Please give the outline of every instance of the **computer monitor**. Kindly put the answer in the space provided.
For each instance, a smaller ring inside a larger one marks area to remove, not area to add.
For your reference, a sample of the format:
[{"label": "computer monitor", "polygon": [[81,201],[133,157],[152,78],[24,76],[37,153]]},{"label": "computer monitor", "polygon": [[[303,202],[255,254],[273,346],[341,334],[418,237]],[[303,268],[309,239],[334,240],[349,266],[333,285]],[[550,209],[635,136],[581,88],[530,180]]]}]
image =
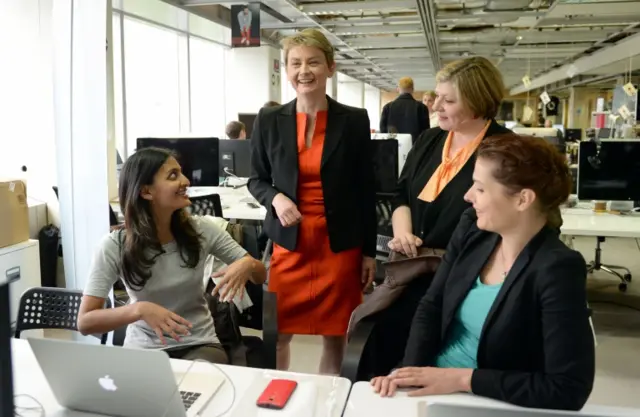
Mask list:
[{"label": "computer monitor", "polygon": [[239,115],[238,113],[238,121],[242,122],[245,126],[245,130],[247,139],[251,138],[253,126],[256,118],[257,114],[253,113],[249,114],[240,113]]},{"label": "computer monitor", "polygon": [[582,200],[617,201],[635,201],[640,200],[640,140],[603,140],[599,143],[593,142],[581,142],[579,150],[578,175],[578,198]]},{"label": "computer monitor", "polygon": [[190,180],[190,185],[194,187],[211,186],[219,186],[219,142],[218,138],[137,138],[137,150],[150,147],[156,147],[168,149],[176,153],[184,175]]},{"label": "computer monitor", "polygon": [[248,140],[219,140],[219,177],[235,176],[245,178],[249,178],[251,171],[251,142]]},{"label": "computer monitor", "polygon": [[600,139],[608,139],[614,136],[615,134],[615,129],[607,128],[600,128],[598,131],[597,138]]},{"label": "computer monitor", "polygon": [[12,370],[11,347],[11,337],[12,335],[11,326],[9,282],[2,282],[6,278],[0,275],[0,416],[14,416],[14,410],[13,375]]},{"label": "computer monitor", "polygon": [[370,142],[372,148],[372,161],[374,169],[374,175],[375,189],[376,193],[389,194],[394,193],[397,186],[398,178],[398,140],[394,139],[385,139],[383,140],[374,140]]},{"label": "computer monitor", "polygon": [[552,128],[556,129],[564,135],[565,133],[565,129],[564,125],[560,124],[554,124],[553,123]]},{"label": "computer monitor", "polygon": [[576,142],[581,140],[582,138],[582,129],[566,129],[565,132],[565,137],[566,141]]}]

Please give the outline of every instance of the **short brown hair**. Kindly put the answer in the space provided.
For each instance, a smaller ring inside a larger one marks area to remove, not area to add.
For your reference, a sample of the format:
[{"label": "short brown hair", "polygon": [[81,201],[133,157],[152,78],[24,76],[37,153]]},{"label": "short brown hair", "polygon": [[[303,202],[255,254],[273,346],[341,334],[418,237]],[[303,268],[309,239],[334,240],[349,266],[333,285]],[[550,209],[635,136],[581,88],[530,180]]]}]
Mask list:
[{"label": "short brown hair", "polygon": [[423,96],[423,100],[425,97],[431,97],[429,98],[435,99],[436,95],[435,91],[429,90],[425,92],[424,92]]},{"label": "short brown hair", "polygon": [[284,38],[281,42],[285,55],[285,65],[287,64],[289,51],[293,48],[299,46],[305,46],[314,47],[320,49],[323,53],[329,66],[333,65],[335,61],[334,54],[335,56],[335,51],[332,45],[325,35],[318,29],[303,29],[302,31],[288,37]]},{"label": "short brown hair", "polygon": [[269,108],[273,107],[280,106],[280,103],[279,103],[275,101],[267,101],[263,106],[263,108]]},{"label": "short brown hair", "polygon": [[398,83],[398,87],[403,90],[409,90],[414,88],[414,82],[412,78],[410,77],[401,77]]},{"label": "short brown hair", "polygon": [[436,83],[450,82],[455,86],[461,99],[474,114],[474,116],[489,119],[495,118],[505,94],[505,86],[501,73],[489,60],[483,57],[472,57],[451,62],[439,71],[436,76]]},{"label": "short brown hair", "polygon": [[241,136],[240,135],[243,130],[246,130],[245,125],[245,124],[239,121],[233,121],[229,123],[228,123],[225,130],[226,135],[231,139],[237,139]]},{"label": "short brown hair", "polygon": [[559,206],[568,200],[572,186],[571,173],[566,159],[555,146],[543,139],[531,136],[523,136],[510,133],[488,137],[483,140],[478,148],[477,157],[495,162],[497,167],[493,172],[493,177],[512,192],[517,192],[526,188],[534,191],[541,209],[548,217],[549,224],[553,227],[560,227],[562,221],[559,212]]}]

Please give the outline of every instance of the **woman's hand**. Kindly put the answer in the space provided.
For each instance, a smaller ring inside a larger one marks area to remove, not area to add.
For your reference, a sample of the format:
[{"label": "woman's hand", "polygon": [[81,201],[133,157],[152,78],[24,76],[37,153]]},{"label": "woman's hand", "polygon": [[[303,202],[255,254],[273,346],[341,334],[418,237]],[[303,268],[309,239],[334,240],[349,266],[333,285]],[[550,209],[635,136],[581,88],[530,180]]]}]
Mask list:
[{"label": "woman's hand", "polygon": [[136,302],[136,309],[139,318],[144,321],[153,329],[157,336],[164,345],[167,344],[164,336],[168,335],[176,341],[181,342],[180,335],[185,336],[190,334],[189,330],[193,327],[189,321],[159,305],[149,302]]},{"label": "woman's hand", "polygon": [[384,397],[394,395],[398,388],[409,387],[418,387],[418,389],[408,393],[409,396],[444,395],[459,392],[471,392],[471,385],[472,369],[441,368],[427,367],[411,367],[395,370],[387,377],[376,377],[371,382],[375,392]]},{"label": "woman's hand", "polygon": [[283,227],[289,227],[293,226],[297,224],[301,221],[302,217],[297,207],[293,201],[283,194],[279,193],[273,198],[272,205],[276,211],[276,213]]},{"label": "woman's hand", "polygon": [[372,283],[375,277],[376,267],[376,262],[375,258],[372,258],[367,256],[363,256],[362,263],[362,277],[361,277],[363,289],[368,288]]},{"label": "woman's hand", "polygon": [[246,283],[251,277],[253,273],[253,265],[254,259],[248,256],[246,256],[219,271],[215,272],[211,277],[218,278],[223,277],[216,285],[212,292],[212,296],[219,293],[220,300],[225,301],[230,301],[237,295],[242,296]]},{"label": "woman's hand", "polygon": [[418,254],[418,249],[423,243],[421,239],[411,233],[405,233],[398,236],[396,236],[388,243],[388,247],[392,250],[403,254],[409,257],[416,257]]}]

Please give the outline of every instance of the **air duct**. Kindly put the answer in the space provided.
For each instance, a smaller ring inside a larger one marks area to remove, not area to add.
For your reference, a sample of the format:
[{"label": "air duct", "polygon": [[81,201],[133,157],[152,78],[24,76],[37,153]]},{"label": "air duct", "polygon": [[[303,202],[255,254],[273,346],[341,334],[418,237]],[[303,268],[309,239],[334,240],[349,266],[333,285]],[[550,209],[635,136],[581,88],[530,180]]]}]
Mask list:
[{"label": "air duct", "polygon": [[490,11],[502,11],[522,9],[527,9],[532,2],[532,0],[490,0],[485,7],[485,10]]},{"label": "air duct", "polygon": [[427,47],[431,58],[433,67],[435,72],[439,71],[441,67],[441,61],[439,51],[439,45],[438,28],[435,17],[436,15],[436,8],[433,0],[416,0],[419,15],[427,43]]}]

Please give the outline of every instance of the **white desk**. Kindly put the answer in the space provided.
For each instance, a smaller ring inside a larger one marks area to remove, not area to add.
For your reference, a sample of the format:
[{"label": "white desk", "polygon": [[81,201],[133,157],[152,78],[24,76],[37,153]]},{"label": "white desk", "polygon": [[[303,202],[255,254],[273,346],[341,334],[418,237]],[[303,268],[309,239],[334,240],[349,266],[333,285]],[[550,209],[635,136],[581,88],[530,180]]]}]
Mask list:
[{"label": "white desk", "polygon": [[[64,410],[57,402],[26,340],[20,340],[12,339],[12,346],[14,381],[14,395],[27,394],[32,396],[42,403],[45,409],[45,416],[86,417],[92,417],[94,414],[78,413]],[[351,384],[347,379],[325,376],[262,370],[232,366],[220,365],[232,380],[236,390],[235,403],[231,409],[223,416],[232,416],[235,409],[239,407],[245,393],[254,387],[255,382],[267,372],[270,378],[276,377],[291,379],[299,382],[312,381],[321,387],[332,387],[334,396],[329,400],[333,401],[335,412],[329,415],[325,414],[323,417],[339,417],[347,401]],[[232,385],[226,380],[201,415],[205,417],[216,416],[228,409],[233,397]],[[171,365],[175,372],[186,372],[191,362],[171,359]],[[192,370],[206,372],[214,369],[208,364],[196,363]],[[33,405],[29,400],[20,398],[21,404]],[[318,404],[322,401],[319,393]],[[24,414],[27,416],[39,414]]]},{"label": "white desk", "polygon": [[216,194],[220,195],[224,218],[232,220],[254,220],[261,221],[265,219],[266,211],[265,207],[254,208],[248,205],[248,201],[258,204],[256,200],[250,194],[246,186],[238,188],[226,187],[193,187],[189,189],[189,197],[195,197]]},{"label": "white desk", "polygon": [[[369,382],[359,382],[353,385],[343,417],[359,417],[363,416],[374,417],[400,416],[405,417],[420,417],[418,410],[425,402],[440,403],[453,403],[463,405],[467,405],[518,409],[517,407],[497,401],[468,394],[458,394],[443,396],[417,397],[409,397],[402,393],[397,394],[392,398],[383,398],[374,393]],[[614,417],[631,417],[640,415],[640,409],[636,409],[613,407],[607,407],[587,404],[582,412]]]},{"label": "white desk", "polygon": [[575,236],[598,236],[624,238],[640,238],[640,216],[634,215],[620,215],[608,213],[594,213],[591,209],[571,208],[567,208],[562,210],[563,225],[560,232],[564,235]]}]

